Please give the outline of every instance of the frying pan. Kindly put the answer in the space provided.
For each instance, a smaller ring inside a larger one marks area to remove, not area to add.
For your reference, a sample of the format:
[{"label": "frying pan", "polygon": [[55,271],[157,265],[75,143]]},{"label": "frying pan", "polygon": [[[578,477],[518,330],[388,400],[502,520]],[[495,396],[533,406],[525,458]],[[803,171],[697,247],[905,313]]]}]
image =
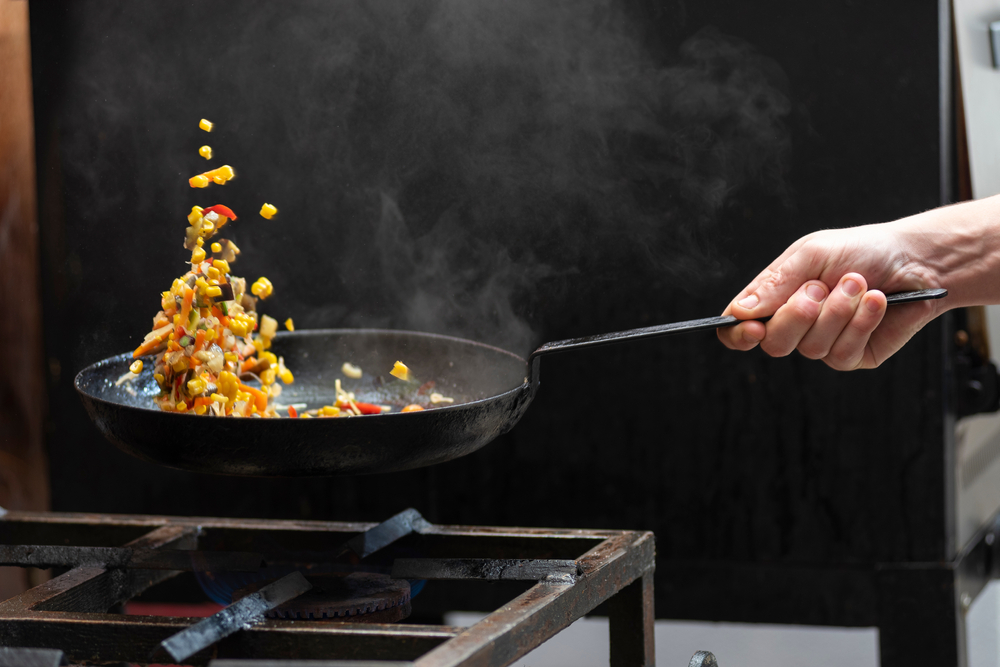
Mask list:
[{"label": "frying pan", "polygon": [[[508,351],[473,341],[427,333],[381,330],[320,330],[279,333],[272,348],[295,373],[295,381],[285,387],[277,402],[284,404],[306,403],[311,409],[334,402],[336,378],[361,401],[400,406],[414,402],[423,383],[434,381],[434,391],[454,399],[454,403],[418,412],[371,415],[332,419],[290,419],[210,418],[158,410],[153,401],[160,391],[152,375],[152,362],[133,380],[117,385],[115,381],[126,373],[133,359],[130,353],[120,354],[87,367],[76,376],[75,385],[95,426],[118,448],[141,459],[174,468],[205,473],[248,476],[324,476],[392,472],[441,463],[473,452],[516,425],[530,404],[539,385],[539,359],[547,354],[626,340],[713,329],[738,323],[735,317],[708,318],[544,344],[525,360]],[[947,290],[924,290],[888,296],[889,304],[943,298]],[[390,369],[397,359],[407,363],[419,379],[409,383],[377,375]],[[359,381],[343,377],[339,371],[346,360],[366,371]]]}]

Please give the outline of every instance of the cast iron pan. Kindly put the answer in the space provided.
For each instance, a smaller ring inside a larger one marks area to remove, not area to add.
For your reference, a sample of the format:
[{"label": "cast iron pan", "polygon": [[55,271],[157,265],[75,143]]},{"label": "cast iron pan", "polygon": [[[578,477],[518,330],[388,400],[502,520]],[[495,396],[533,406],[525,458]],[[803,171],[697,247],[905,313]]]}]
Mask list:
[{"label": "cast iron pan", "polygon": [[[159,411],[152,400],[160,391],[153,378],[151,357],[137,379],[117,387],[114,382],[127,371],[132,359],[130,352],[106,359],[82,370],[74,381],[89,414],[101,432],[120,449],[146,461],[195,472],[249,476],[321,476],[391,472],[435,464],[469,454],[512,428],[526,411],[538,387],[539,358],[545,354],[639,338],[713,329],[738,323],[734,317],[716,317],[544,344],[525,360],[502,349],[462,339],[425,333],[378,330],[321,330],[278,333],[272,351],[283,356],[296,378],[277,399],[280,404],[305,403],[312,409],[335,401],[334,380],[339,379],[360,401],[401,406],[414,401],[420,384],[434,380],[434,391],[455,399],[454,404],[411,413],[391,413],[331,419],[259,419],[215,418]],[[948,293],[944,290],[925,290],[888,296],[890,304],[940,298]],[[405,361],[419,381],[407,384],[387,375],[396,360]],[[359,381],[344,377],[339,371],[346,360],[366,371]]]}]

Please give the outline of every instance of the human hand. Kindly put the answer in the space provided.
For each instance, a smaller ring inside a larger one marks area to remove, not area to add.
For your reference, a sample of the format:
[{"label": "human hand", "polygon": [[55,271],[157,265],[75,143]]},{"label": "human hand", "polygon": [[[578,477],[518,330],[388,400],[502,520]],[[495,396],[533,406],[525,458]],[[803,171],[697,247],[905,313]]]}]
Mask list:
[{"label": "human hand", "polygon": [[[717,331],[721,343],[734,350],[749,350],[759,344],[764,352],[777,358],[797,350],[809,359],[819,359],[837,371],[878,367],[943,309],[932,301],[895,306],[887,312],[885,293],[941,287],[937,274],[921,261],[921,240],[898,222],[813,233],[798,240],[764,270],[733,300],[723,313],[748,321]],[[773,314],[767,323],[753,321]]]}]

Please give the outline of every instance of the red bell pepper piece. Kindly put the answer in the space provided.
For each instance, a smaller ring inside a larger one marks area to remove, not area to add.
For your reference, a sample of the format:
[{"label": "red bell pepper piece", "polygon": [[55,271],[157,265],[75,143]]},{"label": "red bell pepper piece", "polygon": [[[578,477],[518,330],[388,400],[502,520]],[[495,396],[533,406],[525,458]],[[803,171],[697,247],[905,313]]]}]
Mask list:
[{"label": "red bell pepper piece", "polygon": [[377,405],[355,401],[354,404],[361,413],[362,414],[381,414],[382,411],[380,407]]},{"label": "red bell pepper piece", "polygon": [[297,410],[292,406],[288,406],[288,414],[290,418],[297,418],[298,416]]},{"label": "red bell pepper piece", "polygon": [[203,209],[202,216],[206,215],[210,212],[215,212],[219,215],[223,215],[230,220],[236,220],[237,217],[230,208],[224,205],[213,205],[213,206]]}]

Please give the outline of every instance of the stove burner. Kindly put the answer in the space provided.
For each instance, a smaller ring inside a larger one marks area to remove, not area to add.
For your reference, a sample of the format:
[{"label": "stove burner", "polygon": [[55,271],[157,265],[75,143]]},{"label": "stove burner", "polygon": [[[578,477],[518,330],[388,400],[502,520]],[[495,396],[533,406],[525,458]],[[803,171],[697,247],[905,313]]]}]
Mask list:
[{"label": "stove burner", "polygon": [[[314,587],[309,591],[265,613],[268,618],[303,619],[382,623],[390,623],[404,619],[410,614],[410,584],[405,579],[392,579],[389,575],[370,572],[355,572],[345,575],[320,575],[306,577]],[[250,584],[234,592],[233,597],[234,601],[254,592],[271,582],[263,581]]]}]

